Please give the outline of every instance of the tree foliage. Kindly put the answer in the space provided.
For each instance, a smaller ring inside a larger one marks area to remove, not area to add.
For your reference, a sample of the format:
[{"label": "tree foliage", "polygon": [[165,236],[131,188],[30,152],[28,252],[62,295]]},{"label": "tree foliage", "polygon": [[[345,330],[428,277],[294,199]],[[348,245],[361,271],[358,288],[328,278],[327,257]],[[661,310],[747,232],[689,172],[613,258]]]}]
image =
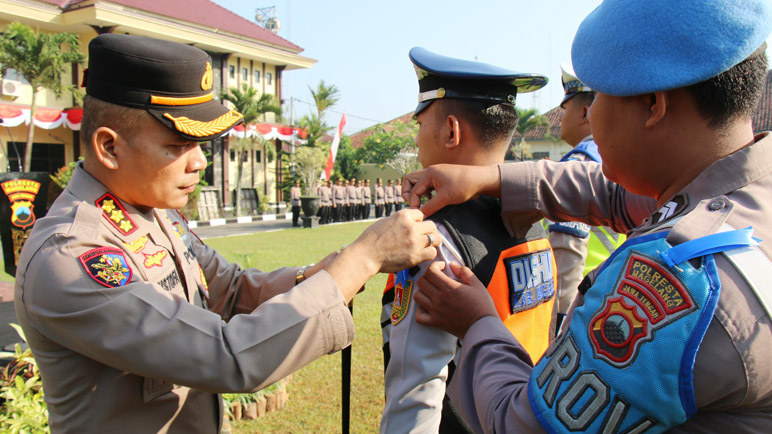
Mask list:
[{"label": "tree foliage", "polygon": [[305,186],[307,195],[316,195],[315,191],[312,190],[320,176],[325,164],[327,160],[327,154],[323,149],[309,146],[304,146],[297,149],[290,159],[296,166],[297,172],[301,179],[302,184]]},{"label": "tree foliage", "polygon": [[340,100],[340,90],[333,84],[327,84],[321,79],[315,90],[309,86],[309,90],[311,93],[315,103],[317,111],[317,118],[321,121],[326,110],[335,105]]},{"label": "tree foliage", "polygon": [[[243,116],[245,126],[256,122],[260,116],[270,112],[279,115],[282,109],[275,101],[275,97],[270,94],[258,94],[258,90],[244,82],[241,88],[235,87],[221,93],[221,98],[231,103]],[[241,197],[240,192],[243,168],[243,163],[247,158],[248,152],[257,148],[261,150],[264,156],[263,160],[264,194],[267,194],[267,166],[268,160],[276,156],[276,151],[272,143],[262,138],[246,136],[235,141],[237,171],[236,192],[236,214],[241,216]]]},{"label": "tree foliage", "polygon": [[[67,90],[74,91],[76,86],[62,83],[62,75],[73,62],[79,64],[85,61],[85,57],[79,50],[79,40],[77,34],[68,32],[54,33],[44,33],[37,31],[26,25],[16,22],[9,24],[5,33],[0,34],[0,70],[5,74],[8,69],[15,69],[30,85],[32,89],[32,97],[30,109],[30,117],[34,120],[37,96],[40,90],[47,89],[59,97]],[[29,122],[28,133],[23,165],[24,171],[29,171],[30,167],[34,134],[34,122]]]},{"label": "tree foliage", "polygon": [[[312,194],[311,189],[319,178],[327,160],[330,144],[321,140],[331,128],[324,120],[324,116],[327,110],[335,105],[339,99],[339,91],[335,85],[328,85],[321,79],[315,90],[308,86],[314,100],[317,112],[305,115],[300,120],[300,126],[307,131],[307,144],[296,148],[295,154],[288,159],[294,164],[295,178],[301,179],[307,190],[308,194]],[[321,159],[316,160],[316,155],[321,155]],[[303,151],[306,147],[314,151]],[[302,150],[302,157],[297,155]],[[306,160],[301,164],[300,159]],[[313,165],[318,163],[318,167]]]},{"label": "tree foliage", "polygon": [[518,160],[524,160],[532,157],[530,145],[526,142],[525,137],[528,132],[540,127],[547,127],[549,123],[546,117],[538,113],[536,108],[527,109],[515,108],[518,115],[518,123],[516,127],[516,131],[520,136],[519,142],[513,141],[510,146],[509,152]]},{"label": "tree foliage", "polygon": [[391,165],[397,170],[404,173],[419,167],[415,139],[418,129],[417,123],[411,120],[407,122],[396,121],[389,124],[379,124],[373,127],[373,133],[363,140],[363,145],[356,152],[356,158],[360,163],[367,163],[376,164],[382,167],[387,164]]},{"label": "tree foliage", "polygon": [[338,177],[342,177],[346,179],[357,178],[359,174],[360,162],[356,156],[356,150],[351,145],[351,138],[347,136],[340,137],[341,138],[335,161],[333,174],[330,178],[335,179]]}]

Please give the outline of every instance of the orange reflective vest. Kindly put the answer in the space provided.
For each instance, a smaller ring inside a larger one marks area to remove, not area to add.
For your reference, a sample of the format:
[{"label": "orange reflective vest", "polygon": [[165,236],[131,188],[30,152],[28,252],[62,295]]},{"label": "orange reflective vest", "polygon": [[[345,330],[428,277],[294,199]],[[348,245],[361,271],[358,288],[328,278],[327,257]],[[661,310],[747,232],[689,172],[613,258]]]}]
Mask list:
[{"label": "orange reflective vest", "polygon": [[[557,269],[545,229],[538,222],[533,225],[525,238],[513,239],[501,222],[499,201],[491,198],[481,198],[467,203],[446,208],[432,216],[432,220],[445,226],[467,267],[471,268],[480,281],[485,285],[494,302],[500,318],[536,363],[547,348],[555,332]],[[383,298],[385,306],[394,299],[394,277],[392,273],[388,279]]]}]

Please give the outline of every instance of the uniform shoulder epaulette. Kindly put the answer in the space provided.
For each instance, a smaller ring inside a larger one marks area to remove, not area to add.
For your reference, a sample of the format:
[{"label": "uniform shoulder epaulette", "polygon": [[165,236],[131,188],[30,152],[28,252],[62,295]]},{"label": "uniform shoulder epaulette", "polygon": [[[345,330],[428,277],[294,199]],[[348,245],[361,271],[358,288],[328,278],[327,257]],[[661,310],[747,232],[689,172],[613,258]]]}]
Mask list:
[{"label": "uniform shoulder epaulette", "polygon": [[95,201],[96,206],[100,208],[104,217],[113,226],[123,235],[128,235],[134,232],[137,228],[137,226],[129,216],[127,211],[116,197],[109,193],[106,193]]}]

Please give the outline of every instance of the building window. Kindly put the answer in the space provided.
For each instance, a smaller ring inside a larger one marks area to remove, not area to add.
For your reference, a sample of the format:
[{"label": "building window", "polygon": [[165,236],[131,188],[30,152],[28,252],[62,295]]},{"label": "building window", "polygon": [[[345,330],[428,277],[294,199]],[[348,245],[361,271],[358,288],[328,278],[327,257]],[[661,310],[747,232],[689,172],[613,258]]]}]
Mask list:
[{"label": "building window", "polygon": [[256,69],[254,71],[254,79],[255,83],[259,83],[260,81],[260,71]]},{"label": "building window", "polygon": [[242,68],[242,81],[248,81],[248,69],[246,68]]},{"label": "building window", "polygon": [[231,79],[235,79],[235,66],[231,65],[229,65],[229,76]]},{"label": "building window", "polygon": [[256,163],[260,163],[261,161],[261,151],[257,150],[255,152],[255,161]]},{"label": "building window", "polygon": [[535,160],[550,159],[549,152],[533,152],[532,155],[532,159]]},{"label": "building window", "polygon": [[268,85],[272,85],[272,73],[268,72],[266,74],[266,84]]}]

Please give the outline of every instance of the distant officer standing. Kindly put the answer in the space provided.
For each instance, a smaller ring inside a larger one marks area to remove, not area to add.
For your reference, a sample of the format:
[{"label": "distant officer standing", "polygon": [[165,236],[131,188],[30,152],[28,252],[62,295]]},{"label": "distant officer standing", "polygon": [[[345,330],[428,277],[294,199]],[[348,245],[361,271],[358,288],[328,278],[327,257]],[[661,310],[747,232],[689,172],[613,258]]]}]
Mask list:
[{"label": "distant officer standing", "polygon": [[349,183],[347,190],[347,194],[349,198],[349,207],[348,220],[352,221],[356,220],[356,211],[361,200],[358,193],[359,193],[356,183],[358,181],[354,178],[352,178]]},{"label": "distant officer standing", "polygon": [[384,187],[383,187],[381,178],[377,178],[377,183],[374,189],[375,203],[375,217],[378,218],[382,217],[384,213],[386,200],[385,191]]},{"label": "distant officer standing", "polygon": [[344,209],[346,200],[346,190],[343,184],[342,178],[338,178],[332,192],[333,196],[333,202],[334,222],[340,222],[342,219]]},{"label": "distant officer standing", "polygon": [[301,192],[300,185],[298,180],[296,180],[290,190],[290,195],[292,210],[292,226],[295,227],[301,226],[298,223],[298,217],[299,219],[301,200],[300,202]]},{"label": "distant officer standing", "polygon": [[401,195],[402,193],[402,183],[401,178],[397,178],[396,182],[393,189],[394,193],[394,197],[395,211],[400,211],[403,206],[403,200]]},{"label": "distant officer standing", "polygon": [[372,196],[369,179],[364,180],[363,193],[363,205],[364,203],[363,218],[365,220],[369,219],[372,200]]},{"label": "distant officer standing", "polygon": [[392,180],[388,180],[387,185],[384,189],[385,197],[385,214],[387,217],[390,216],[392,211],[395,200],[394,199],[394,189]]},{"label": "distant officer standing", "polygon": [[[561,321],[575,297],[580,283],[585,275],[598,266],[626,239],[606,226],[595,227],[579,222],[551,222],[548,227],[550,234],[550,243],[554,251],[558,271],[559,285],[558,314]],[[565,110],[561,119],[561,139],[573,147],[560,161],[583,161],[593,164],[601,163],[601,158],[591,134],[589,110],[595,96],[594,92],[577,78],[569,65],[561,64],[562,81],[565,94],[560,106]],[[652,199],[652,208],[656,208],[656,202]]]},{"label": "distant officer standing", "polygon": [[320,205],[321,213],[320,224],[325,224],[329,223],[330,219],[330,215],[332,202],[331,187],[331,181],[323,181],[320,190]]}]

